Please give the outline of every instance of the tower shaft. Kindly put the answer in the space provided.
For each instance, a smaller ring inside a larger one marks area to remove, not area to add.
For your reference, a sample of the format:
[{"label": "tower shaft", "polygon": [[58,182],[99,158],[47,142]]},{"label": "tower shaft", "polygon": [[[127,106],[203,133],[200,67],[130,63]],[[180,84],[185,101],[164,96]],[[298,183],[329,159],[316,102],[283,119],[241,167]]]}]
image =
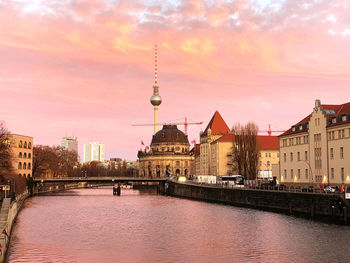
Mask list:
[{"label": "tower shaft", "polygon": [[155,135],[158,131],[158,106],[154,106],[154,133]]}]

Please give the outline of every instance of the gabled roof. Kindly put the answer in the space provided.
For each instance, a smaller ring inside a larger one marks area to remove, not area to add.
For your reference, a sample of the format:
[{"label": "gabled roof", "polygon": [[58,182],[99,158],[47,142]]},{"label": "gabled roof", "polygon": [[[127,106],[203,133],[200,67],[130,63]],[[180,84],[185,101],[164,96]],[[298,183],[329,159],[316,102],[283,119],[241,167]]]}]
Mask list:
[{"label": "gabled roof", "polygon": [[[277,136],[266,136],[258,135],[257,138],[260,150],[278,150],[279,148],[279,140]],[[222,136],[216,140],[212,142],[212,144],[222,142],[233,142],[234,136],[234,134],[230,133],[229,133]]]},{"label": "gabled roof", "polygon": [[208,129],[210,129],[212,134],[225,134],[229,132],[230,130],[229,128],[218,111],[216,111],[210,121],[205,130],[204,129],[204,134],[207,134]]},{"label": "gabled roof", "polygon": [[[343,104],[337,105],[321,104],[322,109],[327,112],[326,113],[329,122],[333,117],[339,116],[350,113],[350,102]],[[297,129],[294,131],[292,131],[292,127],[285,132],[278,136],[282,136],[286,135],[299,133],[308,131],[308,128],[301,130]],[[306,125],[310,120],[312,113],[311,113],[303,119],[291,127],[295,126]],[[342,124],[342,122],[338,122],[334,123],[330,123],[326,126],[334,126]]]}]

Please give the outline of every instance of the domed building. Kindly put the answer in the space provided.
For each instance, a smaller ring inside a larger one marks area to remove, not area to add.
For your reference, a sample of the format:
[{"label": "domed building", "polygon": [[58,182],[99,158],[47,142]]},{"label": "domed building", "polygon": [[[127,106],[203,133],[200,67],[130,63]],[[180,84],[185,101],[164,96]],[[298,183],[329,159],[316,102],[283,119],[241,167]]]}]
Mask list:
[{"label": "domed building", "polygon": [[163,177],[176,175],[177,176],[190,176],[190,169],[194,158],[190,153],[190,146],[187,135],[178,129],[176,125],[164,125],[162,129],[153,135],[152,141],[149,150],[141,150],[138,152],[139,164],[139,176],[152,177]]}]

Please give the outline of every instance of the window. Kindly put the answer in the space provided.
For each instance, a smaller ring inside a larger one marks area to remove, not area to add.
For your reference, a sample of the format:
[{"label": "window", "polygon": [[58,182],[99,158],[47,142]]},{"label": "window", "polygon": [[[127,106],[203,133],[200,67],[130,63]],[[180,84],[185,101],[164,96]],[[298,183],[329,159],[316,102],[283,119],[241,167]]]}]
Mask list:
[{"label": "window", "polygon": [[31,158],[31,153],[28,153],[28,158]]},{"label": "window", "polygon": [[291,169],[291,179],[293,179],[293,169]]},{"label": "window", "polygon": [[176,164],[177,166],[181,164],[180,163],[179,161],[176,161]]},{"label": "window", "polygon": [[24,142],[24,148],[27,148],[27,142]]},{"label": "window", "polygon": [[265,153],[265,157],[268,157],[268,153]]},{"label": "window", "polygon": [[19,156],[17,157],[22,158],[22,152],[19,152]]},{"label": "window", "polygon": [[287,178],[287,171],[288,170],[284,169],[284,177]]},{"label": "window", "polygon": [[330,159],[334,159],[334,149],[332,148],[330,148]]},{"label": "window", "polygon": [[340,147],[340,158],[343,159],[344,159],[344,151],[343,147]]},{"label": "window", "polygon": [[343,184],[344,182],[344,168],[341,168],[341,178]]},{"label": "window", "polygon": [[23,156],[23,158],[27,158],[27,153],[24,153]]},{"label": "window", "polygon": [[299,168],[298,170],[298,178],[299,180],[301,176],[301,172]]},{"label": "window", "polygon": [[22,163],[20,161],[18,164],[18,169],[22,169]]},{"label": "window", "polygon": [[335,138],[335,132],[333,131],[331,132],[332,136],[332,140],[336,139]]},{"label": "window", "polygon": [[305,169],[305,178],[308,179],[308,169]]},{"label": "window", "polygon": [[331,178],[334,179],[334,168],[331,168]]},{"label": "window", "polygon": [[342,129],[341,132],[341,138],[345,138],[345,129]]},{"label": "window", "polygon": [[270,165],[270,161],[267,161],[267,167],[271,166]]},{"label": "window", "polygon": [[31,142],[28,142],[28,149],[31,149]]},{"label": "window", "polygon": [[308,153],[309,152],[305,151],[305,161],[309,160],[308,159]]},{"label": "window", "polygon": [[346,121],[347,119],[346,115],[342,116],[342,121]]},{"label": "window", "polygon": [[26,163],[23,163],[23,169],[26,169]]},{"label": "window", "polygon": [[297,158],[299,162],[300,160],[300,152],[297,152]]},{"label": "window", "polygon": [[23,143],[20,139],[19,146],[19,148],[22,148],[23,147]]},{"label": "window", "polygon": [[260,161],[259,164],[259,166],[262,166],[262,161]]},{"label": "window", "polygon": [[28,163],[28,169],[31,169],[31,163]]},{"label": "window", "polygon": [[284,153],[284,162],[288,161],[287,160],[286,153]]},{"label": "window", "polygon": [[293,161],[293,153],[291,151],[290,155],[290,159],[292,163]]}]

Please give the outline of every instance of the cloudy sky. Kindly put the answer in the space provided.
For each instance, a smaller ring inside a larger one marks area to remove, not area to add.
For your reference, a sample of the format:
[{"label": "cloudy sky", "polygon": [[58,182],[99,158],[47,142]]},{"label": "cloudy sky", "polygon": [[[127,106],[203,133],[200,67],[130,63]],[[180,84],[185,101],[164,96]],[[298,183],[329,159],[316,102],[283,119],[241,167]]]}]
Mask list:
[{"label": "cloudy sky", "polygon": [[58,145],[63,135],[76,135],[79,140],[80,155],[85,142],[98,141],[105,144],[106,157],[120,157],[134,161],[142,140],[149,145],[154,127],[131,127],[135,123],[153,123],[153,108],[149,101],[154,80],[154,45],[158,43],[158,63],[160,94],[163,100],[159,110],[159,119],[164,122],[181,121],[186,117],[195,121],[204,121],[203,126],[189,126],[189,140],[198,139],[200,130],[204,128],[217,109],[230,127],[237,122],[254,121],[265,131],[270,123],[275,130],[287,129],[311,111],[317,98],[323,103],[338,104],[349,102],[350,78],[350,1],[316,0],[312,1],[286,0],[181,1],[177,0],[145,1],[119,0],[0,0],[0,118],[11,132],[33,136],[35,144]]}]

